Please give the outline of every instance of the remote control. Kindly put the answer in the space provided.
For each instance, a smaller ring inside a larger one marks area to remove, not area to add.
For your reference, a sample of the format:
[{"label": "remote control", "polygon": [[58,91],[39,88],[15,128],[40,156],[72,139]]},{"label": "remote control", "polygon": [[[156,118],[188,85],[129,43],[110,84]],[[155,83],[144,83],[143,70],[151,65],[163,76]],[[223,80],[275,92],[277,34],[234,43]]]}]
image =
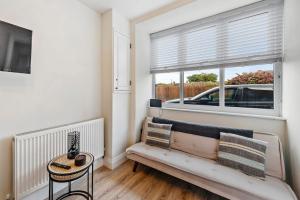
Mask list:
[{"label": "remote control", "polygon": [[51,165],[61,168],[69,170],[71,167],[71,166],[59,163],[55,162],[54,162],[52,163],[51,164]]}]

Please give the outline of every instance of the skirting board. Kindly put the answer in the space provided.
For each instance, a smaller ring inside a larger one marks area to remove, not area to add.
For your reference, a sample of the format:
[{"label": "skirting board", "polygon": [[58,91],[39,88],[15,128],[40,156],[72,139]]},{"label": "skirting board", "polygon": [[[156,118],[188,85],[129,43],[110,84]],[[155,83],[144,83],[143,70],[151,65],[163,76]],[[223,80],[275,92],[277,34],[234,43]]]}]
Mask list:
[{"label": "skirting board", "polygon": [[[48,199],[48,186],[46,186],[27,196],[22,199],[23,200],[43,199]],[[62,190],[66,188],[67,188],[67,184],[54,183],[54,194],[61,191]],[[94,161],[94,171],[98,169],[104,165],[103,158],[101,158]]]},{"label": "skirting board", "polygon": [[126,152],[124,152],[122,153],[117,156],[113,158],[108,157],[104,157],[104,166],[112,170],[116,168],[126,161],[127,160],[126,156]]}]

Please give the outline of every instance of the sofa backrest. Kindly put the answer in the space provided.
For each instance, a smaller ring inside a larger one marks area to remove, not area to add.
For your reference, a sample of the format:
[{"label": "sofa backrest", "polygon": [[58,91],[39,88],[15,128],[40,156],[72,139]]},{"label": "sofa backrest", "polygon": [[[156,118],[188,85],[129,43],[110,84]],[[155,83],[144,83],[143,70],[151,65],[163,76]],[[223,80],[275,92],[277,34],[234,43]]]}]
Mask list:
[{"label": "sofa backrest", "polygon": [[[171,137],[171,148],[192,154],[198,156],[209,159],[216,160],[218,152],[219,140],[211,138],[179,132],[173,131]],[[280,179],[285,180],[285,174],[284,163],[283,159],[282,146],[277,136],[270,134],[258,133],[254,133],[253,138],[265,141],[268,143],[266,155],[266,174]]]},{"label": "sofa backrest", "polygon": [[[208,137],[184,132],[184,129],[180,129],[180,131],[172,131],[170,145],[171,148],[188,153],[193,155],[202,157],[207,159],[216,160],[218,152],[219,140],[217,137]],[[280,179],[285,180],[285,172],[283,154],[281,142],[277,136],[271,134],[259,133],[253,133],[253,138],[265,141],[268,143],[266,155],[266,174]],[[145,132],[142,135],[142,141],[145,142]],[[152,121],[152,118],[146,118],[146,121]],[[146,128],[144,123],[143,130],[147,129]]]},{"label": "sofa backrest", "polygon": [[283,153],[283,148],[280,140],[278,136],[272,134],[264,133],[254,133],[254,138],[257,139],[265,141],[268,143],[266,154],[266,174],[270,175],[271,176],[279,178],[285,181],[286,177],[285,171],[285,167]]},{"label": "sofa backrest", "polygon": [[212,138],[196,135],[190,134],[183,132],[172,131],[170,144],[171,148],[189,153],[193,155],[199,156],[205,158],[215,160],[217,159],[218,148],[219,140],[214,138]]}]

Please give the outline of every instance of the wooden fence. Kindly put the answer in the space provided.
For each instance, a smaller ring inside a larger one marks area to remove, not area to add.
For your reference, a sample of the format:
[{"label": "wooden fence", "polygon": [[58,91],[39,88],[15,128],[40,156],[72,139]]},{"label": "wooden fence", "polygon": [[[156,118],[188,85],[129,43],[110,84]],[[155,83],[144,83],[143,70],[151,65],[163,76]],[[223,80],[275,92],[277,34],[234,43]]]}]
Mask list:
[{"label": "wooden fence", "polygon": [[[163,102],[166,101],[174,99],[179,99],[180,97],[179,84],[157,84],[156,87],[156,98],[161,99]],[[194,83],[185,83],[184,86],[184,97],[192,97],[197,95],[201,93],[210,89],[218,86],[218,83],[212,82],[196,82]]]}]

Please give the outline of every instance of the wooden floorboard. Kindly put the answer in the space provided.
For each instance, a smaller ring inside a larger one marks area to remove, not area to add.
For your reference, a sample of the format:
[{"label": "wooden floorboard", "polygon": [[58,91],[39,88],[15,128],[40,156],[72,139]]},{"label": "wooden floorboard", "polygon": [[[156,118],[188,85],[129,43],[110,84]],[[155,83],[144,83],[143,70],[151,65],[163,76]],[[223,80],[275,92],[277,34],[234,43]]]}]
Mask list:
[{"label": "wooden floorboard", "polygon": [[[223,200],[225,199],[198,187],[161,172],[139,164],[139,166],[136,172],[132,172],[133,162],[128,161],[113,171],[103,167],[94,172],[94,199],[97,200]],[[86,183],[84,179],[80,182],[76,183],[73,187],[75,189],[81,188],[82,189],[86,189]],[[68,200],[80,200],[85,198],[79,197],[69,197]]]}]

